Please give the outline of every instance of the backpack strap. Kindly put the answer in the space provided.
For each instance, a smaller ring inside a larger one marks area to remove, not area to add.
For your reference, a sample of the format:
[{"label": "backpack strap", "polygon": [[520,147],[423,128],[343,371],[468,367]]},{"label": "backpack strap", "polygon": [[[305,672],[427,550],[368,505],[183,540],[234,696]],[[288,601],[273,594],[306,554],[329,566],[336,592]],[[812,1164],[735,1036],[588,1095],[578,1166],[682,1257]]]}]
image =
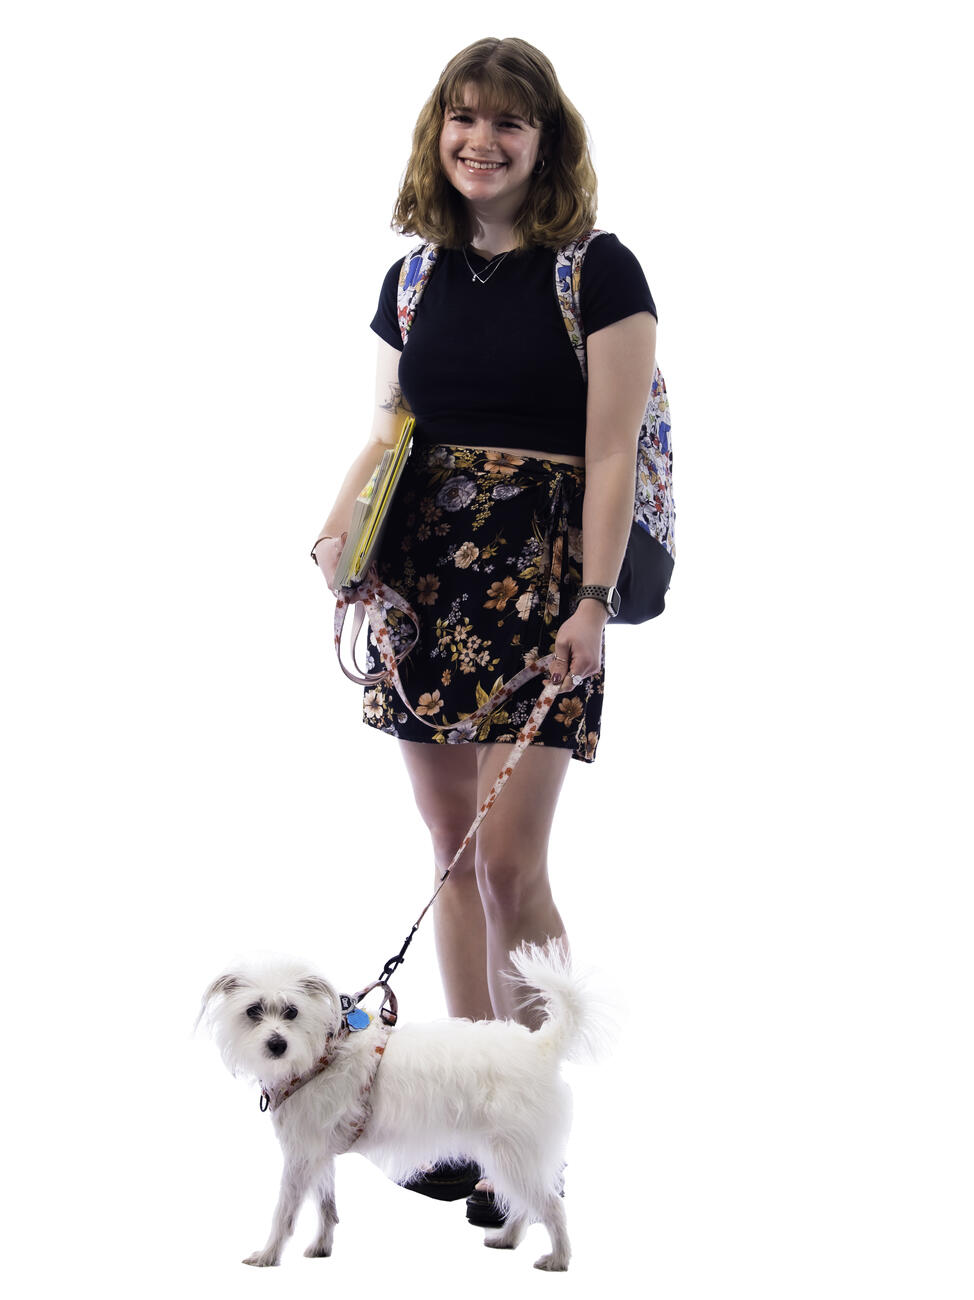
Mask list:
[{"label": "backpack strap", "polygon": [[416,310],[436,261],[438,253],[438,247],[432,243],[424,242],[409,252],[404,259],[400,274],[397,296],[397,317],[404,347],[413,323]]},{"label": "backpack strap", "polygon": [[[669,438],[670,426],[669,404],[664,380],[657,366],[654,372],[651,390],[641,425],[637,454],[637,474],[633,520],[660,543],[671,557],[675,555],[673,525],[675,516],[672,488],[672,455]],[[555,290],[564,322],[584,379],[587,383],[587,362],[585,336],[580,303],[581,272],[585,255],[594,239],[608,232],[594,228],[578,239],[558,249],[555,262]]]},{"label": "backpack strap", "polygon": [[586,251],[594,239],[607,232],[597,229],[593,229],[580,238],[558,249],[555,262],[555,290],[564,323],[581,369],[583,380],[587,381],[587,364],[585,340],[580,303],[581,270]]}]

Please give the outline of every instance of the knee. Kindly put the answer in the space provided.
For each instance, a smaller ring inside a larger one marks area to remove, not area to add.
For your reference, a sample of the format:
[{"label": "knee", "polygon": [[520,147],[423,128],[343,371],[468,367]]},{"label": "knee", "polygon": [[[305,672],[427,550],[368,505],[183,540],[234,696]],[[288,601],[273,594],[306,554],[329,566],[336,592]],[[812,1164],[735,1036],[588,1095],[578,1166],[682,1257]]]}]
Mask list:
[{"label": "knee", "polygon": [[[457,818],[448,814],[424,817],[431,837],[435,859],[438,869],[444,869],[454,857],[469,829],[472,818]],[[453,870],[457,875],[469,870],[471,865],[468,860],[473,855],[465,853]]]},{"label": "knee", "polygon": [[547,875],[537,864],[528,862],[514,849],[505,852],[500,848],[478,855],[476,866],[478,884],[485,911],[492,920],[510,920],[517,917],[527,908],[533,906],[539,894],[547,890]]}]

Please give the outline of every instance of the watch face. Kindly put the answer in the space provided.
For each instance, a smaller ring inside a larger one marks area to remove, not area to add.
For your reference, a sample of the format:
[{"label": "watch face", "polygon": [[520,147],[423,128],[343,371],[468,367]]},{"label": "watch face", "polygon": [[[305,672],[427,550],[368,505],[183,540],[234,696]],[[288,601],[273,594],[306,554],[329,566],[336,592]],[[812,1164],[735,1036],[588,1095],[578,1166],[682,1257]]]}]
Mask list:
[{"label": "watch face", "polygon": [[609,609],[610,616],[614,618],[619,614],[621,607],[621,598],[617,588],[611,587],[608,592],[606,603]]}]

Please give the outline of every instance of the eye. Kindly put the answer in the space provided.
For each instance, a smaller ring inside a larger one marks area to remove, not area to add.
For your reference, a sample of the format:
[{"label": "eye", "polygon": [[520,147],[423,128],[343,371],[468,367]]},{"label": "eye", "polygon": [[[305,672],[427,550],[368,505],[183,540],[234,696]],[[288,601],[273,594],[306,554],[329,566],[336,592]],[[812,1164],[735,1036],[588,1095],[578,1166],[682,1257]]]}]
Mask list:
[{"label": "eye", "polygon": [[469,123],[471,119],[469,114],[464,113],[457,111],[455,111],[450,114],[450,120],[460,122]]},{"label": "eye", "polygon": [[294,1005],[290,1005],[283,1011],[283,1018],[287,1020],[294,1020],[298,1015],[298,1010]]},{"label": "eye", "polygon": [[262,1016],[262,1008],[260,1004],[254,1004],[247,1008],[246,1014],[252,1021],[259,1021]]}]

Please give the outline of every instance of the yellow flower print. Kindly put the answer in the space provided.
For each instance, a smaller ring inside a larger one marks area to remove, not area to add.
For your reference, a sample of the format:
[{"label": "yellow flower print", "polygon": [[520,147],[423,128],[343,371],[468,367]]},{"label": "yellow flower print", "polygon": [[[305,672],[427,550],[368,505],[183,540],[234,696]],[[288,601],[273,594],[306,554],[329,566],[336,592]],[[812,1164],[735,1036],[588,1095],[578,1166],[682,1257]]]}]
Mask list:
[{"label": "yellow flower print", "polygon": [[434,715],[442,709],[443,702],[440,697],[440,693],[438,690],[431,693],[427,693],[420,696],[416,711],[420,715]]},{"label": "yellow flower print", "polygon": [[518,586],[514,579],[506,577],[501,581],[492,583],[487,593],[489,598],[484,604],[484,608],[502,610],[506,608],[507,603],[517,594]]},{"label": "yellow flower print", "polygon": [[493,451],[488,453],[484,462],[484,469],[490,473],[506,476],[513,474],[516,468],[524,464],[524,458],[515,456],[504,452]]},{"label": "yellow flower print", "polygon": [[439,577],[433,574],[428,574],[417,579],[417,594],[416,598],[418,603],[428,605],[435,603],[440,582]]},{"label": "yellow flower print", "polygon": [[583,711],[583,706],[581,701],[573,697],[569,697],[562,700],[556,715],[556,720],[567,729],[578,720]]},{"label": "yellow flower print", "polygon": [[375,689],[365,692],[364,699],[364,711],[367,717],[373,719],[377,719],[381,718],[383,710],[383,702],[381,692]]},{"label": "yellow flower print", "polygon": [[470,541],[466,541],[457,550],[454,556],[454,563],[457,568],[465,569],[480,555],[479,548]]}]

